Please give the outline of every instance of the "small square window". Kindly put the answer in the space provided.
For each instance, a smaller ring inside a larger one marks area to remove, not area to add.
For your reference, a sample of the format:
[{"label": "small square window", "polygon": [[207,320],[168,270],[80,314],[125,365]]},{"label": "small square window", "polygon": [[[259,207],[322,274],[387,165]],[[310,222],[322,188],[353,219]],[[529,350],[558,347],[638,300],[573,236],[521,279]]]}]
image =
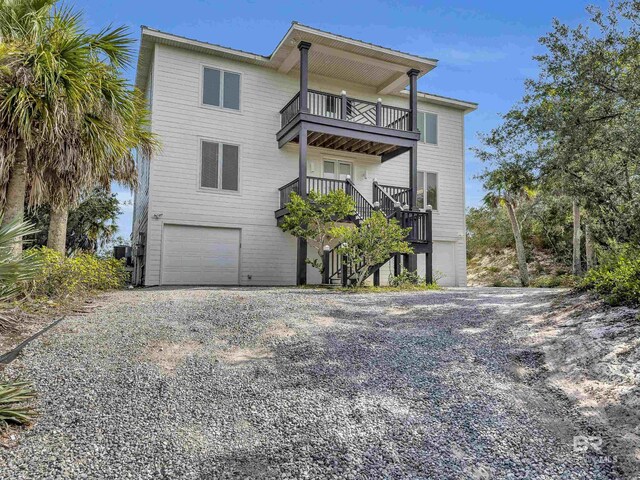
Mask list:
[{"label": "small square window", "polygon": [[240,74],[207,67],[204,67],[202,95],[202,104],[213,106],[234,110],[240,110]]},{"label": "small square window", "polygon": [[202,144],[201,172],[200,187],[233,191],[238,191],[239,183],[239,150],[238,146],[219,143],[215,142],[203,141]]}]

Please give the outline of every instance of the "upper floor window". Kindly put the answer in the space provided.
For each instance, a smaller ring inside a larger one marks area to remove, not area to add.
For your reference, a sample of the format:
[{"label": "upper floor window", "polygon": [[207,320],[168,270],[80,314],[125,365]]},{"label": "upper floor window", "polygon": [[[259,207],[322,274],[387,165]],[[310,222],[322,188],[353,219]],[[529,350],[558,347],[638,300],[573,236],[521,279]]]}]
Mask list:
[{"label": "upper floor window", "polygon": [[[437,173],[429,172],[423,172],[419,171],[417,181],[418,185],[417,196],[417,203],[419,208],[424,208],[430,204],[433,210],[438,210],[438,177]],[[426,196],[426,202],[424,201]]]},{"label": "upper floor window", "polygon": [[438,133],[438,118],[437,114],[425,112],[418,112],[418,129],[420,132],[420,142],[437,145]]},{"label": "upper floor window", "polygon": [[239,165],[239,150],[238,146],[208,141],[202,141],[201,148],[201,166],[200,187],[205,188],[234,191],[238,191]]},{"label": "upper floor window", "polygon": [[235,110],[240,110],[240,74],[208,67],[204,67],[203,79],[202,98],[203,104]]}]

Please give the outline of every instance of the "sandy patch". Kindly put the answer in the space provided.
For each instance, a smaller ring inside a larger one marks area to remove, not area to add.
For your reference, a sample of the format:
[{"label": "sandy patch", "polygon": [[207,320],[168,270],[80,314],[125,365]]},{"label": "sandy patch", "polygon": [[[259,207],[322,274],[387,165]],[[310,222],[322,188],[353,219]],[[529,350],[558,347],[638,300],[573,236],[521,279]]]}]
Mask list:
[{"label": "sandy patch", "polygon": [[634,431],[640,423],[640,411],[635,399],[640,398],[640,332],[639,311],[623,307],[611,307],[586,295],[564,297],[558,305],[546,313],[525,317],[524,322],[515,328],[521,339],[540,352],[544,352],[544,364],[532,367],[543,367],[541,374],[548,374],[546,382],[553,390],[562,392],[594,428],[594,433],[606,439],[607,453],[616,457],[618,465],[628,478],[635,478],[640,472],[640,465],[636,458],[640,445],[640,438]]},{"label": "sandy patch", "polygon": [[156,341],[148,345],[140,358],[141,360],[153,363],[159,367],[165,374],[171,375],[175,373],[177,366],[183,362],[185,358],[198,352],[202,346],[199,342],[189,341],[178,342]]},{"label": "sandy patch", "polygon": [[289,327],[283,322],[276,322],[269,325],[263,335],[263,337],[268,338],[288,338],[292,337],[296,335],[296,331]]},{"label": "sandy patch", "polygon": [[386,314],[391,315],[402,315],[407,314],[413,310],[409,308],[397,307],[391,307],[386,310]]},{"label": "sandy patch", "polygon": [[318,317],[314,317],[313,321],[318,325],[324,327],[329,327],[334,325],[335,323],[335,318],[326,316],[316,316]]},{"label": "sandy patch", "polygon": [[239,364],[248,362],[273,358],[273,352],[263,347],[258,347],[254,348],[233,348],[229,350],[218,352],[215,356],[222,362],[230,364]]}]

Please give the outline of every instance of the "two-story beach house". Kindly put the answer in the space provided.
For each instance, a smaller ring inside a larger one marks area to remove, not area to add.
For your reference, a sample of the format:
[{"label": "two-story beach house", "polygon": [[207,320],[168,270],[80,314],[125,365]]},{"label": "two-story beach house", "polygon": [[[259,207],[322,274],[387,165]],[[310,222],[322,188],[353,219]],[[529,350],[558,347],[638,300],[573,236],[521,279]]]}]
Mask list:
[{"label": "two-story beach house", "polygon": [[345,266],[331,245],[323,256],[326,267],[322,275],[304,260],[318,254],[302,239],[297,239],[279,229],[278,223],[287,213],[286,205],[291,191],[305,197],[312,189],[322,193],[342,188],[356,200],[357,212],[350,221],[359,224],[377,209],[412,229],[408,239],[416,253],[404,256],[395,255],[369,272],[371,282],[384,284],[389,275],[406,267],[444,285],[466,285],[464,124],[465,114],[475,109],[477,104],[417,91],[417,80],[436,67],[437,61],[311,28],[294,22],[269,57],[182,37],[143,27],[136,80],[137,87],[146,93],[151,114],[151,127],[162,143],[161,151],[153,159],[139,161],[140,186],[135,194],[133,237],[135,263],[134,282],[140,285],[284,285],[349,282],[355,272]]}]

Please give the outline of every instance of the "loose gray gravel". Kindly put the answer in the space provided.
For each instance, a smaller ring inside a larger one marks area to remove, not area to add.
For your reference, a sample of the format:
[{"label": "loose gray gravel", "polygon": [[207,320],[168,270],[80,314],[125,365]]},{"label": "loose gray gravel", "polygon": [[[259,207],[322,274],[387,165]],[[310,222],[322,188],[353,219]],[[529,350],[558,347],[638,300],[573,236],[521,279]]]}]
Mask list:
[{"label": "loose gray gravel", "polygon": [[152,289],[113,293],[104,298],[105,306],[91,314],[70,318],[26,348],[22,356],[0,375],[32,380],[39,392],[37,406],[42,415],[33,428],[18,433],[18,447],[0,450],[0,479],[88,478],[93,479],[343,478],[467,478],[594,479],[617,478],[604,452],[574,453],[573,435],[588,435],[580,419],[558,395],[542,388],[538,380],[540,356],[519,346],[510,334],[510,322],[546,311],[557,294],[553,291],[481,288],[409,293],[353,294],[297,289]]}]

